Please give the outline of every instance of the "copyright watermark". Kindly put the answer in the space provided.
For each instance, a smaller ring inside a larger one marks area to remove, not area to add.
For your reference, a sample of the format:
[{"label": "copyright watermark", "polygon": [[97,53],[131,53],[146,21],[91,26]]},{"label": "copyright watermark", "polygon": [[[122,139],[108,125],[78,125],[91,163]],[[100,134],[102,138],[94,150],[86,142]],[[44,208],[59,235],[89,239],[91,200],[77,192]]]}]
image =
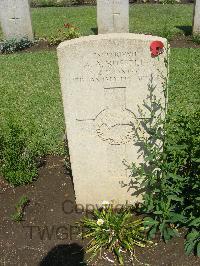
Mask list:
[{"label": "copyright watermark", "polygon": [[79,239],[78,238],[78,236],[81,236],[84,232],[84,227],[76,225],[66,224],[62,225],[52,225],[50,226],[46,225],[42,226],[36,225],[27,225],[22,227],[26,230],[27,235],[30,240],[37,239],[42,240],[40,241],[55,240],[70,240],[70,241]]},{"label": "copyright watermark", "polygon": [[[75,204],[73,201],[69,200],[65,200],[62,204],[62,211],[67,215],[69,215],[73,213],[79,214],[83,214],[83,213],[87,215],[88,214],[92,213],[94,210],[99,209],[103,207],[102,204],[85,204],[87,205],[79,204]],[[115,204],[110,204],[112,207],[113,208],[120,211],[121,210],[126,206],[126,207],[130,207],[133,205],[128,204],[128,202],[125,203],[127,204],[119,204],[113,205]]]}]

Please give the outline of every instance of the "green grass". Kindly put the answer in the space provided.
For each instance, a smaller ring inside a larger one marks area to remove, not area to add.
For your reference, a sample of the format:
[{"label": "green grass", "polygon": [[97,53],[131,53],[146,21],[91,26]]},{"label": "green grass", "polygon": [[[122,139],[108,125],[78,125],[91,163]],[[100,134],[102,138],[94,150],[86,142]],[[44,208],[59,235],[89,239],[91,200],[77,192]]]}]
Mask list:
[{"label": "green grass", "polygon": [[189,114],[195,110],[199,109],[200,105],[200,60],[199,62],[200,54],[200,49],[191,49],[183,48],[179,49],[171,49],[170,64],[169,102],[169,107],[172,109]]},{"label": "green grass", "polygon": [[37,53],[23,53],[11,55],[0,56],[0,63],[1,67],[0,76],[0,113],[1,123],[5,124],[6,120],[11,119],[16,121],[25,128],[30,137],[30,146],[42,153],[56,153],[60,154],[63,152],[62,139],[64,132],[64,123],[60,87],[58,70],[57,59],[55,52],[39,52]]},{"label": "green grass", "polygon": [[[192,26],[192,15],[193,5],[173,5],[141,4],[139,5],[130,5],[130,32],[142,33],[146,33],[163,36],[164,37],[170,37],[178,33],[183,33],[183,31],[176,27],[181,27],[185,26],[190,27]],[[58,29],[62,28],[64,23],[69,22],[80,28],[81,35],[87,35],[94,34],[93,29],[97,28],[96,17],[96,7],[68,7],[64,8],[60,7],[40,8],[32,8],[32,19],[34,32],[37,37],[42,38],[49,37],[56,34]],[[2,37],[2,33],[0,33],[0,37]]]},{"label": "green grass", "polygon": [[181,33],[185,33],[181,29],[176,27],[192,27],[193,5],[168,5],[155,4],[151,5],[135,5],[131,6],[130,11],[130,32],[143,33],[147,33],[164,37],[169,37]]},{"label": "green grass", "polygon": [[94,34],[91,28],[96,28],[96,11],[94,7],[77,7],[65,8],[61,8],[49,7],[51,8],[46,8],[32,9],[33,25],[34,30],[37,37],[49,37],[53,35],[55,36],[60,28],[63,28],[64,23],[70,23],[80,28],[81,35],[87,35]]},{"label": "green grass", "polygon": [[[63,154],[63,145],[64,121],[58,70],[57,60],[55,52],[38,52],[36,53],[23,53],[11,55],[0,56],[0,63],[1,67],[0,76],[0,113],[1,121],[4,125],[6,120],[11,117],[19,122],[27,131],[30,137],[30,145],[36,149],[47,154]],[[200,83],[200,49],[171,49],[170,70],[169,105],[170,110],[179,110],[184,113],[197,109],[199,105]]]}]

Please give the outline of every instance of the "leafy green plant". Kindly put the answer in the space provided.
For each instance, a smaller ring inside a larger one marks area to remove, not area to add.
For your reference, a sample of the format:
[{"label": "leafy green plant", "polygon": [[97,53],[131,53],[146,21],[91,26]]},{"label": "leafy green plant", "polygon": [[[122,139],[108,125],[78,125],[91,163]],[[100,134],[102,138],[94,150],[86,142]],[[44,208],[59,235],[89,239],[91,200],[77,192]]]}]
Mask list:
[{"label": "leafy green plant", "polygon": [[174,0],[160,0],[160,3],[165,4],[174,4],[180,1]]},{"label": "leafy green plant", "polygon": [[[49,7],[56,6],[54,7],[61,6],[70,6],[74,5],[79,4],[79,2],[81,2],[81,0],[31,0],[31,6],[34,7]],[[83,0],[82,1],[83,2]]]},{"label": "leafy green plant", "polygon": [[[138,107],[139,118],[135,116],[135,120],[137,121],[133,127],[137,144],[140,148],[141,154],[144,159],[144,163],[141,163],[138,167],[134,162],[132,165],[132,174],[139,185],[139,188],[145,191],[143,198],[144,199],[141,210],[149,216],[144,219],[144,224],[148,231],[148,235],[151,239],[159,231],[162,238],[166,241],[177,234],[175,223],[179,222],[181,220],[185,220],[181,213],[177,213],[175,202],[181,202],[178,191],[179,177],[173,170],[170,164],[166,163],[167,155],[165,146],[166,142],[165,116],[167,107],[167,100],[163,105],[161,99],[157,98],[154,92],[156,88],[153,84],[153,78],[150,79],[148,86],[149,93],[146,100],[143,103],[142,107]],[[167,94],[167,79],[163,79],[163,95],[166,100]],[[172,185],[171,180],[176,178],[177,182]],[[167,64],[168,60],[166,60],[166,68]]]},{"label": "leafy green plant", "polygon": [[34,42],[29,40],[28,38],[24,37],[25,38],[17,39],[13,38],[13,39],[6,40],[1,44],[0,49],[1,53],[14,53],[14,52],[23,50],[30,47],[34,44]]},{"label": "leafy green plant", "polygon": [[[144,201],[141,210],[149,216],[144,219],[144,224],[148,231],[148,237],[151,238],[159,231],[163,239],[167,241],[178,234],[175,224],[180,222],[184,222],[184,216],[180,213],[177,212],[176,206],[175,202],[181,202],[182,200],[179,196],[179,189],[178,185],[181,177],[178,176],[171,165],[166,161],[167,155],[165,144],[166,144],[165,135],[165,118],[162,116],[166,113],[167,103],[163,105],[160,100],[155,96],[154,91],[156,87],[152,85],[154,80],[151,80],[148,86],[149,94],[147,98],[143,103],[143,106],[138,108],[139,114],[139,119],[135,116],[137,122],[137,126],[133,126],[136,139],[144,158],[144,163],[141,163],[138,167],[134,162],[132,165],[132,173],[141,188],[147,192],[143,195]],[[163,93],[166,99],[167,91],[167,79],[163,83]],[[172,183],[173,178],[177,182]]]},{"label": "leafy green plant", "polygon": [[[199,157],[200,153],[199,144],[200,127],[199,118],[199,110],[195,110],[187,115],[179,112],[174,111],[166,114],[167,106],[167,101],[163,107],[161,100],[156,97],[154,93],[155,88],[150,81],[149,88],[149,94],[147,98],[143,103],[142,107],[139,107],[139,118],[135,117],[137,123],[133,127],[137,143],[144,158],[144,162],[139,165],[132,163],[132,173],[138,183],[138,187],[145,192],[143,196],[144,200],[140,210],[148,216],[144,219],[144,225],[147,230],[148,237],[153,238],[158,231],[165,242],[169,240],[174,236],[178,235],[178,228],[184,226],[189,229],[185,246],[186,253],[188,254],[193,251],[199,256],[199,235],[200,199],[199,195],[200,183],[200,172]],[[166,100],[167,90],[167,79],[163,83],[163,91]]]},{"label": "leafy green plant", "polygon": [[36,7],[47,7],[64,5],[63,1],[64,2],[65,1],[50,0],[32,0],[31,2],[31,6]]},{"label": "leafy green plant", "polygon": [[192,41],[197,44],[200,44],[200,34],[194,34],[192,37]]},{"label": "leafy green plant", "polygon": [[11,215],[12,220],[16,222],[18,222],[22,221],[24,212],[24,209],[29,202],[29,200],[26,196],[22,196],[19,201],[16,205],[15,207],[16,211],[13,215]]},{"label": "leafy green plant", "polygon": [[189,229],[188,233],[186,237],[185,246],[185,251],[188,256],[191,252],[192,252],[199,256],[200,258],[200,217],[192,220],[188,225]]},{"label": "leafy green plant", "polygon": [[200,199],[199,195],[200,187],[200,149],[199,145],[200,139],[200,123],[199,118],[200,114],[200,110],[196,109],[195,111],[191,111],[187,114],[183,114],[179,112],[175,112],[171,115],[171,119],[168,124],[168,161],[174,165],[182,179],[181,185],[182,183],[181,189],[179,193],[182,199],[182,204],[176,207],[182,210],[185,217],[185,226],[188,231],[186,235],[185,248],[186,255],[192,252],[199,256],[200,256],[200,207]]},{"label": "leafy green plant", "polygon": [[134,256],[134,250],[135,246],[145,247],[147,240],[145,239],[143,223],[141,219],[135,221],[130,211],[126,208],[121,209],[120,211],[114,210],[111,204],[107,203],[108,204],[103,204],[103,208],[94,211],[94,215],[93,219],[85,218],[82,220],[81,224],[84,228],[83,238],[90,239],[87,249],[87,253],[91,253],[90,261],[96,256],[101,255],[102,251],[106,250],[113,253],[116,257],[120,265],[124,265],[123,251],[126,251],[130,253],[132,259]]},{"label": "leafy green plant", "polygon": [[80,32],[79,34],[78,28],[77,28],[74,26],[68,23],[66,23],[65,25],[64,23],[64,28],[58,30],[58,32],[56,36],[52,36],[49,41],[49,44],[52,45],[57,45],[62,42],[66,40],[68,40],[80,37]]},{"label": "leafy green plant", "polygon": [[[147,192],[143,196],[144,201],[141,208],[142,212],[150,215],[144,219],[144,224],[148,231],[148,237],[150,238],[154,237],[157,232],[160,232],[162,238],[166,241],[178,234],[176,227],[177,224],[186,222],[185,221],[183,214],[177,211],[176,205],[177,201],[179,204],[184,200],[180,197],[180,193],[182,177],[178,175],[172,165],[171,165],[166,161],[167,157],[167,152],[165,146],[165,128],[163,122],[163,113],[166,109],[161,104],[160,100],[156,99],[154,93],[155,87],[149,85],[149,97],[148,95],[149,102],[144,101],[143,108],[139,109],[141,119],[138,120],[138,127],[134,129],[136,133],[136,137],[144,155],[144,163],[141,163],[138,167],[134,162],[132,165],[132,173],[141,188]],[[143,111],[146,107],[148,114]]]},{"label": "leafy green plant", "polygon": [[144,218],[144,225],[147,230],[148,236],[151,239],[155,237],[156,232],[160,232],[161,236],[165,241],[166,242],[175,236],[179,236],[178,230],[177,229],[175,225],[176,224],[180,223],[180,220],[183,224],[185,222],[185,218],[184,215],[179,214],[175,212],[175,205],[171,205],[171,199],[167,200],[169,201],[158,201],[156,205],[155,203],[155,208],[153,211],[152,215]]},{"label": "leafy green plant", "polygon": [[168,163],[172,165],[176,171],[176,174],[180,176],[181,180],[179,186],[182,189],[178,192],[183,200],[182,203],[182,207],[185,211],[185,215],[190,219],[190,217],[200,217],[200,211],[199,207],[200,201],[199,193],[200,185],[200,178],[199,180],[200,172],[200,149],[199,145],[200,137],[200,120],[199,122],[200,109],[198,110],[191,111],[187,114],[183,114],[179,112],[175,112],[172,114],[170,114],[171,118],[168,124],[167,134],[168,138],[167,145]]},{"label": "leafy green plant", "polygon": [[28,142],[25,132],[20,126],[16,124],[10,123],[6,131],[6,136],[1,128],[0,135],[1,144],[0,159],[0,171],[7,181],[12,184],[16,186],[21,185],[32,182],[34,178],[35,178],[37,174],[36,159],[36,155],[29,149]]}]

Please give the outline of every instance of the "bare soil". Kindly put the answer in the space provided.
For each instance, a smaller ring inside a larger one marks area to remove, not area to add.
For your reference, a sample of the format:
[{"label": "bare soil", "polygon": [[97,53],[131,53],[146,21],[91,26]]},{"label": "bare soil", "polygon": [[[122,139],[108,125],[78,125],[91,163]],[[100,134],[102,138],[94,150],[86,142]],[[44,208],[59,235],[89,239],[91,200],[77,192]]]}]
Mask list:
[{"label": "bare soil", "polygon": [[[86,257],[84,251],[87,244],[78,237],[80,230],[76,224],[83,216],[82,211],[75,208],[75,198],[72,179],[65,167],[64,159],[61,157],[51,157],[46,158],[43,166],[39,168],[39,175],[37,180],[32,184],[15,188],[9,185],[1,178],[0,185],[0,265],[11,266],[74,266],[83,265]],[[139,262],[135,261],[133,265],[143,265],[148,264],[154,266],[187,266],[200,265],[200,259],[193,256],[186,256],[183,249],[184,237],[182,232],[181,237],[175,238],[166,244],[162,242],[155,242],[153,246],[144,249],[136,248],[136,255]],[[24,210],[24,217],[22,222],[16,222],[12,221],[11,216],[15,211],[15,205],[24,194],[31,200]],[[104,255],[104,258],[95,263],[90,263],[86,265],[106,266],[112,264],[108,259],[112,261],[112,257]],[[128,256],[124,265],[132,265]]]},{"label": "bare soil", "polygon": [[188,36],[180,35],[181,36],[177,36],[170,41],[170,47],[173,48],[200,48],[200,44],[198,44],[194,42],[193,43],[192,36]]}]

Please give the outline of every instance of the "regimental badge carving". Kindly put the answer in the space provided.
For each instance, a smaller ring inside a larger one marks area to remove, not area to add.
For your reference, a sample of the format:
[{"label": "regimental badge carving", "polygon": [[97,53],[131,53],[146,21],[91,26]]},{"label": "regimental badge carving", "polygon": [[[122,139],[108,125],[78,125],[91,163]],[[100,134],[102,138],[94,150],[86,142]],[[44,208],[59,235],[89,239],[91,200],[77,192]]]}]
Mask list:
[{"label": "regimental badge carving", "polygon": [[135,117],[132,111],[126,108],[126,87],[111,87],[107,88],[104,88],[104,100],[105,98],[104,105],[105,103],[104,109],[97,114],[94,118],[82,119],[77,119],[77,121],[82,122],[92,122],[94,130],[99,138],[103,141],[111,145],[124,145],[128,143],[134,139],[134,123]]},{"label": "regimental badge carving", "polygon": [[112,145],[117,145],[126,144],[132,140],[133,140],[134,134],[132,123],[134,117],[132,112],[126,109],[109,109],[109,108],[104,110],[96,117],[95,121],[95,125],[97,134],[102,141],[105,141]]}]

